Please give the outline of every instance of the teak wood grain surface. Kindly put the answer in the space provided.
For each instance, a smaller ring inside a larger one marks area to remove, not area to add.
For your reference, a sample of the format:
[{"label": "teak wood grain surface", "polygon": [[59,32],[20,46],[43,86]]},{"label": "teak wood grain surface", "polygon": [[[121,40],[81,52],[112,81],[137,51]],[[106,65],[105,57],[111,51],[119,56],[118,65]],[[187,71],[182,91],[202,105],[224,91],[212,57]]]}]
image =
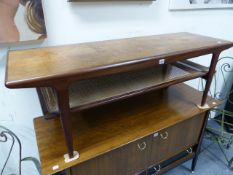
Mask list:
[{"label": "teak wood grain surface", "polygon": [[32,49],[28,50],[12,51],[8,52],[8,58],[5,83],[7,87],[12,88],[34,87],[37,86],[48,86],[52,87],[62,81],[66,83],[76,80],[122,72],[158,65],[160,59],[165,59],[165,63],[169,63],[180,60],[221,51],[231,47],[233,43],[228,41],[187,33],[175,33],[173,34],[169,34],[122,39],[96,42],[71,45],[46,48]]},{"label": "teak wood grain surface", "polygon": [[[46,120],[42,117],[36,118],[34,121],[35,128],[42,166],[42,174],[52,174],[76,165],[100,155],[108,152],[134,141],[169,127],[203,113],[208,109],[202,110],[197,108],[196,104],[199,103],[202,97],[202,93],[184,84],[178,84],[165,89],[160,90],[114,103],[76,113],[71,114],[73,129],[73,135],[74,149],[79,151],[80,154],[80,158],[69,163],[64,163],[63,155],[67,152],[62,129],[59,119]],[[211,108],[219,104],[219,102],[209,97],[207,99],[207,103]],[[53,171],[52,168],[55,165],[59,165],[59,169]]]}]

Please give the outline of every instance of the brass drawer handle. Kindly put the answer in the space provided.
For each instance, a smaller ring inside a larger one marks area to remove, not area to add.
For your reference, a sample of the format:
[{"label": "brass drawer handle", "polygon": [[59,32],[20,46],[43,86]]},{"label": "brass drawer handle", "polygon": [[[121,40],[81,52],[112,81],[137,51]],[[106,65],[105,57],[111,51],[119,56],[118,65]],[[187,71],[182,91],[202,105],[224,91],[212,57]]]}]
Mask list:
[{"label": "brass drawer handle", "polygon": [[146,145],[147,146],[145,141],[140,144],[137,144],[138,148],[142,151],[146,149]]},{"label": "brass drawer handle", "polygon": [[160,133],[160,137],[165,140],[167,139],[169,135],[167,131],[163,133]]},{"label": "brass drawer handle", "polygon": [[192,148],[189,148],[185,151],[190,154],[194,152],[193,151]]}]

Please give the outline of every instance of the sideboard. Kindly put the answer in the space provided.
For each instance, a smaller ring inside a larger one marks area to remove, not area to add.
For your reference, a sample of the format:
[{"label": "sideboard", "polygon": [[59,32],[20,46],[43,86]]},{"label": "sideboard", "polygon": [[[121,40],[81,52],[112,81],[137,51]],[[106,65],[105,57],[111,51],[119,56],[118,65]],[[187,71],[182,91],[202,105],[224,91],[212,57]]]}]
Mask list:
[{"label": "sideboard", "polygon": [[[74,146],[80,153],[80,158],[65,164],[63,155],[66,153],[66,146],[64,141],[63,131],[58,117],[50,120],[46,120],[42,117],[36,118],[34,122],[41,162],[43,174],[52,174],[62,171],[67,175],[110,175],[144,175],[161,174],[189,159],[193,159],[191,170],[194,171],[205,127],[208,117],[208,109],[200,109],[195,106],[202,98],[202,93],[184,84],[178,84],[165,89],[161,89],[156,91],[126,99],[94,108],[71,114],[73,130]],[[217,106],[220,102],[208,97],[207,102],[210,108]]]}]

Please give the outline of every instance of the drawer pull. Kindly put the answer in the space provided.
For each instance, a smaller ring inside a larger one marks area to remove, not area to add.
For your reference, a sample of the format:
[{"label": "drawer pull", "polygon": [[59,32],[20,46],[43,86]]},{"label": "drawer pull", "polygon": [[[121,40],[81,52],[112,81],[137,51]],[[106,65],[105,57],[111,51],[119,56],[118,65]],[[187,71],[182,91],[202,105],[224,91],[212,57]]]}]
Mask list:
[{"label": "drawer pull", "polygon": [[158,132],[157,132],[153,134],[154,139],[155,138],[159,136]]},{"label": "drawer pull", "polygon": [[159,166],[154,166],[153,168],[155,171],[156,172],[152,175],[156,175],[160,172],[161,168],[161,165],[157,165]]},{"label": "drawer pull", "polygon": [[190,154],[194,152],[193,151],[192,148],[189,148],[185,151]]},{"label": "drawer pull", "polygon": [[141,151],[146,149],[146,142],[145,141],[143,142],[142,143],[137,145],[138,147]]},{"label": "drawer pull", "polygon": [[165,140],[167,139],[169,135],[167,131],[163,133],[160,133],[160,137]]}]

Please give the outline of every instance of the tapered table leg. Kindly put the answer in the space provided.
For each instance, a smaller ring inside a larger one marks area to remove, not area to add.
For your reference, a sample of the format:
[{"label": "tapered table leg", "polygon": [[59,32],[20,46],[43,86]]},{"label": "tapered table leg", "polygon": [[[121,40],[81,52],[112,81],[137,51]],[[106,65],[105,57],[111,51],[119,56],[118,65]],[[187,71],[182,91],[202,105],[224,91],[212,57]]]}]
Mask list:
[{"label": "tapered table leg", "polygon": [[73,150],[74,152],[73,145],[72,128],[70,114],[69,97],[69,89],[67,88],[56,88],[57,91],[58,103],[60,114],[60,118],[61,122],[65,137],[66,145],[68,149],[68,154],[71,159],[74,155]]},{"label": "tapered table leg", "polygon": [[194,152],[195,150],[195,155],[192,161],[191,170],[193,173],[195,170],[196,165],[198,158],[198,157],[200,153],[203,140],[207,124],[208,122],[209,112],[210,111],[206,112],[203,125],[201,133],[199,138],[198,145],[195,147]]},{"label": "tapered table leg", "polygon": [[202,106],[204,106],[205,105],[209,90],[212,80],[213,76],[215,72],[215,70],[218,60],[220,53],[221,52],[215,52],[217,53],[213,53],[213,54],[210,66],[209,71],[207,75],[206,83],[202,98],[201,105]]}]

